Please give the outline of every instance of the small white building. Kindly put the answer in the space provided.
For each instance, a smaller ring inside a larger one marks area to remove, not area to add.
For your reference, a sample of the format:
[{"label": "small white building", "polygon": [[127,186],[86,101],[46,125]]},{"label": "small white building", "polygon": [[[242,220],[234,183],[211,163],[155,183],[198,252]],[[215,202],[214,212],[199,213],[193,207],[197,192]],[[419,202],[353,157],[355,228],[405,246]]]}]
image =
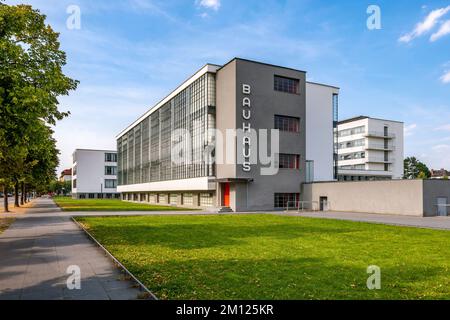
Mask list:
[{"label": "small white building", "polygon": [[102,150],[76,149],[73,154],[72,179],[72,197],[80,199],[95,198],[119,198],[119,194],[117,191],[117,152],[110,150]]},{"label": "small white building", "polygon": [[338,133],[337,137],[338,141],[338,180],[345,181],[378,180],[389,179],[401,179],[403,175],[404,160],[403,133],[404,127],[403,122],[359,116],[345,120],[339,122],[337,127]]}]

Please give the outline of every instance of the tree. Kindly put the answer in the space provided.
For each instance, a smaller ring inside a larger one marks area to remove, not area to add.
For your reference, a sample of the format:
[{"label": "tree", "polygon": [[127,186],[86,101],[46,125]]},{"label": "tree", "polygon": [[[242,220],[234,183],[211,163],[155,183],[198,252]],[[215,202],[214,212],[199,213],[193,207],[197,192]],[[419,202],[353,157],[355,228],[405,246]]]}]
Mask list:
[{"label": "tree", "polygon": [[422,179],[422,180],[427,178],[426,174],[424,173],[426,172],[420,171],[418,176],[417,179]]},{"label": "tree", "polygon": [[[62,95],[68,95],[70,91],[76,89],[78,82],[64,75],[62,68],[66,63],[66,55],[60,48],[58,39],[59,35],[50,26],[45,24],[46,17],[38,11],[27,5],[12,6],[0,3],[0,116],[1,120],[0,125],[0,182],[6,195],[10,187],[14,184],[16,197],[15,205],[18,205],[18,185],[26,180],[30,167],[36,167],[36,160],[29,156],[31,145],[38,145],[49,141],[39,141],[33,135],[37,128],[48,125],[55,125],[56,121],[68,116],[69,112],[62,112],[58,110],[58,97]],[[41,178],[47,179],[49,174],[47,165],[52,165],[53,175],[57,164],[57,157],[58,151],[51,140],[48,151],[56,158],[49,161],[45,167],[45,175],[40,174]],[[4,208],[8,212],[8,203],[5,197]]]},{"label": "tree", "polygon": [[413,157],[407,157],[404,161],[404,179],[425,179],[431,177],[431,173],[429,169],[424,163],[420,162],[417,158]]}]

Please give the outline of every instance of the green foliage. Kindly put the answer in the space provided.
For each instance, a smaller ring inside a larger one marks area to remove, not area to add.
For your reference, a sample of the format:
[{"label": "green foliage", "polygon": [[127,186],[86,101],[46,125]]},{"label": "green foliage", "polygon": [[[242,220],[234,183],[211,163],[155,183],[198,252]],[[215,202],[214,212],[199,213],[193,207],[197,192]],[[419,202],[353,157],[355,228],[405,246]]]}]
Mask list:
[{"label": "green foliage", "polygon": [[[450,279],[448,272],[450,265],[450,233],[446,231],[324,219],[295,217],[276,215],[233,215],[167,215],[132,217],[89,217],[77,218],[96,238],[160,299],[450,299]],[[365,284],[369,275],[366,271],[371,264],[381,267],[381,290],[368,290]]]},{"label": "green foliage", "polygon": [[45,15],[27,5],[19,5],[15,6],[0,4],[0,116],[1,120],[0,125],[0,183],[8,187],[12,184],[26,183],[30,187],[43,190],[48,183],[55,178],[55,169],[58,164],[58,152],[50,125],[55,125],[57,120],[61,120],[70,113],[58,110],[58,97],[76,89],[78,82],[64,75],[62,69],[66,62],[66,55],[60,48],[58,39],[59,35],[50,26],[45,24]]},{"label": "green foliage", "polygon": [[431,172],[427,166],[416,158],[414,157],[407,157],[404,161],[404,179],[426,179],[431,177]]},{"label": "green foliage", "polygon": [[422,179],[422,180],[427,178],[426,173],[425,173],[422,171],[420,171],[419,176],[418,174],[417,179]]},{"label": "green foliage", "polygon": [[448,175],[444,175],[443,178],[443,180],[449,180],[449,179]]}]

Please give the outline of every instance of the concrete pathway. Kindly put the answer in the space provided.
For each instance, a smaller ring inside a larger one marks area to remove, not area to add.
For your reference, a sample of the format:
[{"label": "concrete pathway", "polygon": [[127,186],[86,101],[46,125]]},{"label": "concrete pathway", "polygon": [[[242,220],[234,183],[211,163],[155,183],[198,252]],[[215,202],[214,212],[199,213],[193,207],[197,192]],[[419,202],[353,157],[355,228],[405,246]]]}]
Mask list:
[{"label": "concrete pathway", "polygon": [[[27,210],[26,214],[17,215],[14,223],[4,232],[0,236],[0,300],[11,299],[37,300],[60,299],[136,299],[140,291],[129,280],[120,280],[123,276],[101,249],[94,245],[70,218],[67,214],[62,213],[52,200],[43,198],[35,200],[33,207]],[[69,276],[66,272],[68,267],[74,265],[79,266],[81,273],[81,289],[68,290],[66,282]]]},{"label": "concrete pathway", "polygon": [[291,212],[287,213],[281,213],[279,214],[298,216],[317,218],[335,219],[375,223],[379,223],[383,224],[405,226],[450,230],[450,216],[444,217],[421,217],[398,215],[389,215],[365,213],[343,212],[308,212],[294,213]]}]

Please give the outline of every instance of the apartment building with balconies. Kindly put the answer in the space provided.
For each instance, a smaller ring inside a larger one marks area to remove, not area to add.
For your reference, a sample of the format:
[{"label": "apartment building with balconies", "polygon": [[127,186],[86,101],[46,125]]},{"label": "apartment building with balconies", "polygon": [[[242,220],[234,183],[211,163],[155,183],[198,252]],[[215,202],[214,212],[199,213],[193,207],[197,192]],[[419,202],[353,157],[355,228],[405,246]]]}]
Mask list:
[{"label": "apartment building with balconies", "polygon": [[348,119],[339,122],[337,128],[338,171],[338,180],[345,181],[377,180],[392,179],[401,179],[403,175],[403,122],[373,118],[365,116],[359,116]]}]

